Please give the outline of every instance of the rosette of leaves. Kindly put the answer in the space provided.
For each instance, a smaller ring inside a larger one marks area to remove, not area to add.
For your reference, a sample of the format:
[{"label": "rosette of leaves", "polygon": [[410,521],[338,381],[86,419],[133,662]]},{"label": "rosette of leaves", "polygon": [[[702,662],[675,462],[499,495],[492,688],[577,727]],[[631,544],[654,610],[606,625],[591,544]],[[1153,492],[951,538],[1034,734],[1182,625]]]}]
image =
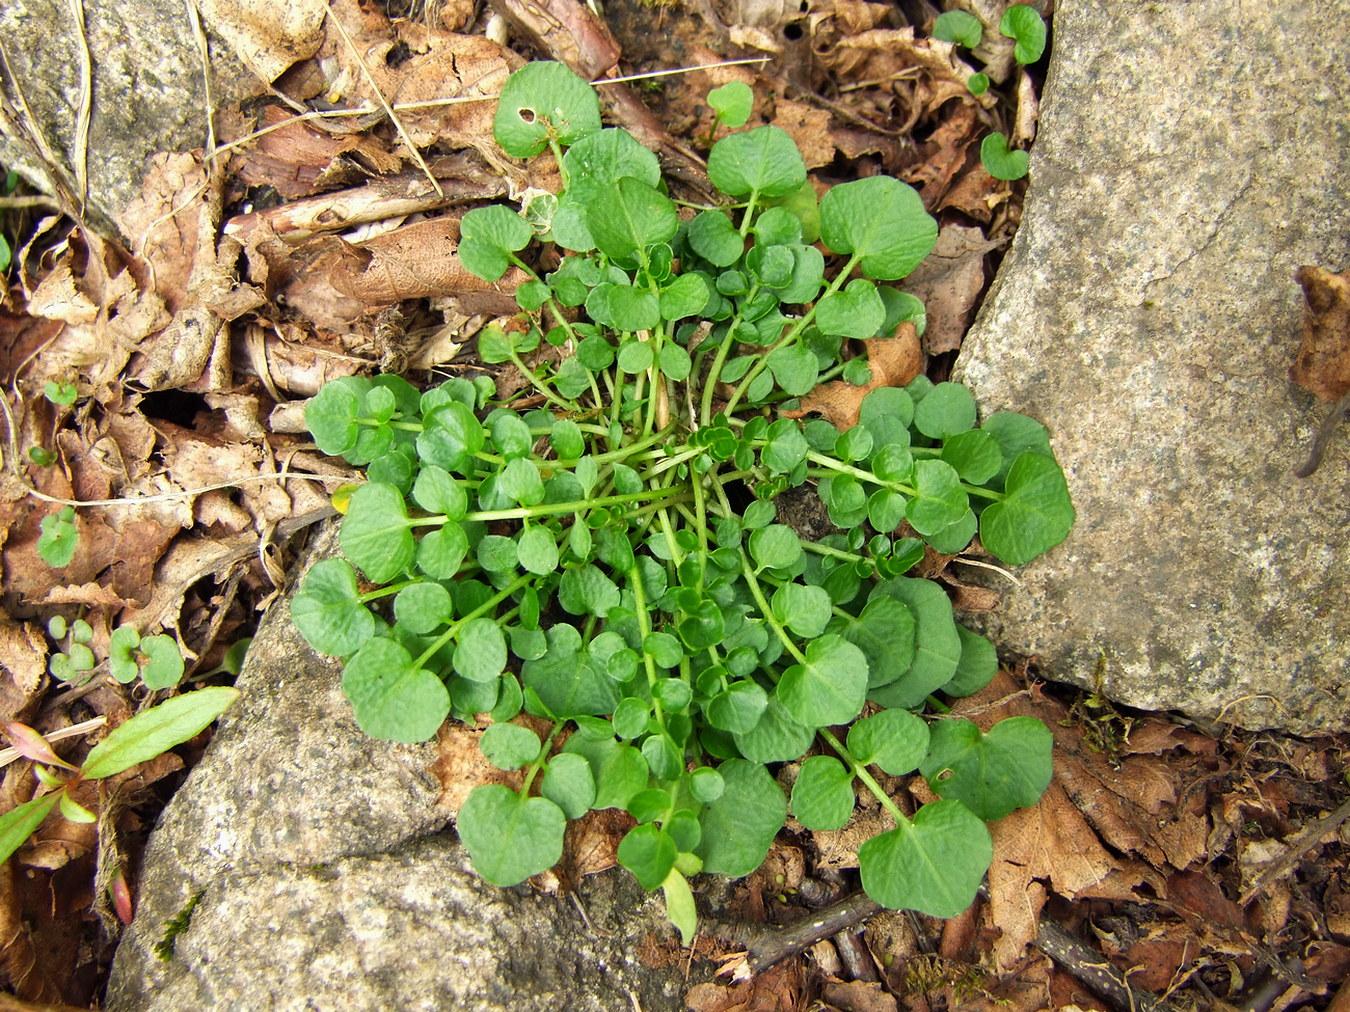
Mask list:
[{"label": "rosette of leaves", "polygon": [[[522,770],[519,787],[477,787],[460,813],[457,827],[481,875],[498,886],[517,883],[559,860],[566,823],[594,809],[623,808],[635,821],[617,856],[647,889],[663,888],[671,918],[689,940],[697,921],[688,876],[700,871],[743,876],[760,865],[790,806],[775,772],[801,759],[790,808],[808,828],[837,828],[849,819],[858,786],[876,795],[895,824],[859,850],[864,887],[880,903],[949,917],[968,906],[991,858],[986,822],[1035,801],[1050,779],[1049,733],[1037,720],[1006,720],[984,734],[970,722],[918,716],[933,695],[964,696],[986,685],[998,665],[992,643],[959,625],[940,586],[907,575],[929,545],[943,553],[961,552],[976,535],[1002,561],[1018,565],[1061,542],[1074,513],[1044,427],[1028,417],[1000,412],[977,424],[976,402],[962,386],[924,381],[870,392],[850,430],[776,415],[825,379],[866,380],[865,356],[844,361],[845,342],[884,342],[916,307],[893,286],[930,252],[938,229],[911,187],[885,176],[839,185],[817,203],[794,143],[773,126],[729,134],[711,149],[707,167],[726,204],[682,214],[664,190],[657,160],[624,131],[602,128],[590,88],[557,89],[557,65],[528,65],[509,83],[497,116],[498,137],[513,155],[555,148],[565,184],[545,220],[494,205],[464,215],[460,258],[486,281],[520,267],[520,326],[487,328],[477,342],[484,363],[513,363],[532,385],[532,409],[492,403],[492,384],[456,378],[424,392],[393,376],[330,381],[307,406],[307,421],[320,448],[367,468],[368,481],[351,495],[339,537],[344,557],[317,562],[291,604],[294,622],[317,650],[344,658],[343,685],[361,728],[378,738],[425,741],[447,717],[489,720],[480,748],[499,769]],[[807,541],[779,517],[775,497],[800,486],[814,491],[838,532]],[[906,817],[873,772],[923,775],[941,799]],[[532,244],[554,244],[553,270],[536,272]],[[533,355],[545,343],[565,354]]]}]

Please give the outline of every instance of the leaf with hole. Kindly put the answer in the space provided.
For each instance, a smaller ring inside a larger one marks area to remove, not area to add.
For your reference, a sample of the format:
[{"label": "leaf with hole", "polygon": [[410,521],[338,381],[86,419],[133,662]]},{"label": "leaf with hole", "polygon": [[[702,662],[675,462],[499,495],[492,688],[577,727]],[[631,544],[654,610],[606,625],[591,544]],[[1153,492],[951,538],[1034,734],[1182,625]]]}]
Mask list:
[{"label": "leaf with hole", "polygon": [[563,145],[570,145],[602,129],[598,97],[591,86],[561,63],[542,61],[527,64],[511,75],[502,89],[493,123],[494,138],[505,152],[515,158],[528,158],[541,153],[551,138]]}]

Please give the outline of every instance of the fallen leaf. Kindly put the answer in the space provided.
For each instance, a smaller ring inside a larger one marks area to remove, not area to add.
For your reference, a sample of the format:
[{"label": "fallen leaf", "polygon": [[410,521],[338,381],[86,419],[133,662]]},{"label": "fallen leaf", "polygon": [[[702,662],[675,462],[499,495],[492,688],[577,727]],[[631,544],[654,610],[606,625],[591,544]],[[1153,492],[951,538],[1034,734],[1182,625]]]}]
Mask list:
[{"label": "fallen leaf", "polygon": [[1323,400],[1334,401],[1350,392],[1350,270],[1337,275],[1317,266],[1301,266],[1296,272],[1295,279],[1303,289],[1306,302],[1302,341],[1290,372],[1291,379]]},{"label": "fallen leaf", "polygon": [[30,716],[33,709],[42,697],[45,679],[48,650],[45,637],[39,626],[32,623],[20,623],[0,611],[0,721],[22,720]]},{"label": "fallen leaf", "polygon": [[859,980],[850,982],[834,981],[827,981],[823,984],[821,998],[843,1012],[898,1012],[899,1006],[894,996],[882,990],[880,984]]},{"label": "fallen leaf", "polygon": [[323,0],[289,0],[285,3],[277,3],[272,0],[200,0],[199,10],[202,17],[233,49],[243,63],[263,81],[271,83],[296,62],[314,55],[322,43],[326,6]]},{"label": "fallen leaf", "polygon": [[834,160],[835,148],[831,142],[829,130],[832,118],[827,111],[806,104],[780,99],[776,104],[772,124],[788,133],[798,147],[808,170],[828,165]]},{"label": "fallen leaf", "polygon": [[815,412],[844,431],[857,424],[862,400],[870,392],[881,387],[906,385],[917,376],[922,364],[922,353],[913,323],[904,322],[892,338],[874,338],[867,341],[868,361],[872,374],[868,383],[858,386],[839,380],[820,385],[800,399],[800,409],[781,412],[786,417],[799,419]]},{"label": "fallen leaf", "polygon": [[981,228],[947,225],[940,230],[933,252],[904,280],[903,289],[919,298],[925,305],[927,325],[923,338],[924,347],[931,356],[959,349],[985,285],[984,259],[986,254],[1004,243],[987,241]]}]

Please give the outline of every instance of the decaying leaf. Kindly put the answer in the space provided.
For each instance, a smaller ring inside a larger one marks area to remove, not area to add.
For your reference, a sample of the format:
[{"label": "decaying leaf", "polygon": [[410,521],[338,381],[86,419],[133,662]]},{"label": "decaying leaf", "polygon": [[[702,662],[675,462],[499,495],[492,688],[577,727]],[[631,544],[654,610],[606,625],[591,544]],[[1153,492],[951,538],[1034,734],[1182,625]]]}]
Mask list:
[{"label": "decaying leaf", "polygon": [[903,281],[905,290],[919,298],[925,305],[927,325],[923,340],[928,354],[935,355],[959,349],[985,283],[984,256],[1004,243],[987,241],[981,228],[947,224],[940,231],[933,252]]},{"label": "decaying leaf", "polygon": [[801,398],[799,410],[782,412],[786,417],[801,418],[816,412],[842,430],[857,424],[863,398],[873,390],[881,387],[906,385],[918,375],[922,365],[923,356],[913,323],[905,322],[900,325],[894,337],[872,339],[867,342],[868,360],[872,375],[868,383],[858,386],[840,380],[822,384]]},{"label": "decaying leaf", "polygon": [[263,81],[272,82],[297,61],[315,55],[323,39],[322,30],[326,6],[323,0],[289,0],[285,4],[268,0],[200,0],[199,7],[202,18],[231,45],[244,64]]},{"label": "decaying leaf", "polygon": [[1306,302],[1302,341],[1290,372],[1293,381],[1325,401],[1334,401],[1350,392],[1350,270],[1338,274],[1309,264],[1298,269],[1294,277],[1303,289]]}]

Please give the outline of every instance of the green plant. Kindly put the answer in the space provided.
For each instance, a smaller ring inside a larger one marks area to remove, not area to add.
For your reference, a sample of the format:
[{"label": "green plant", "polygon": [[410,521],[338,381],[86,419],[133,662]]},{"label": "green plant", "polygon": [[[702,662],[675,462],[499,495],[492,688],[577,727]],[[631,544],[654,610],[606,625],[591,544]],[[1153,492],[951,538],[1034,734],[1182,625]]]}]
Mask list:
[{"label": "green plant", "polygon": [[[119,626],[111,633],[108,650],[109,673],[121,683],[129,683],[140,677],[149,690],[160,690],[175,687],[181,680],[186,667],[178,643],[170,636],[161,634],[142,637],[133,626]],[[48,622],[48,634],[59,644],[65,641],[63,649],[53,653],[49,661],[49,669],[54,677],[65,682],[85,681],[97,665],[97,658],[89,644],[93,639],[93,629],[87,621],[79,619],[69,623],[62,616],[56,616]]]},{"label": "green plant", "polygon": [[65,506],[56,513],[42,518],[40,522],[40,532],[36,547],[39,555],[46,563],[54,568],[60,568],[69,564],[73,558],[78,542],[78,531],[75,525],[75,509],[70,506]]},{"label": "green plant", "polygon": [[933,37],[941,40],[955,43],[966,48],[973,49],[980,44],[984,28],[978,18],[966,11],[954,10],[945,12],[936,18],[933,28]]},{"label": "green plant", "polygon": [[[999,33],[1015,40],[1014,58],[1023,65],[1035,63],[1043,56],[1047,38],[1047,27],[1043,18],[1035,8],[1025,4],[1014,4],[1006,10],[999,24]],[[981,146],[981,162],[993,178],[1008,181],[1024,178],[1028,170],[1028,156],[1025,151],[1009,151],[1006,134],[994,133],[985,138]],[[965,11],[948,11],[938,16],[933,25],[933,37],[972,49],[980,44],[984,28],[977,18]],[[989,89],[990,81],[985,73],[975,73],[968,78],[967,86],[972,94],[981,95]]]},{"label": "green plant", "polygon": [[[978,532],[987,551],[1018,565],[1060,543],[1074,520],[1066,485],[1042,425],[1023,415],[996,413],[978,427],[975,400],[961,385],[926,381],[869,392],[851,429],[781,416],[822,382],[867,375],[861,348],[888,340],[918,301],[882,283],[905,277],[932,249],[938,228],[913,189],[886,176],[837,185],[816,205],[800,155],[787,133],[770,126],[728,135],[711,148],[707,174],[728,200],[684,219],[664,191],[657,159],[622,130],[602,129],[594,92],[557,64],[529,64],[507,82],[495,120],[498,143],[515,158],[552,149],[562,169],[563,191],[524,210],[485,206],[463,216],[461,262],[488,282],[521,268],[519,327],[485,329],[478,339],[481,360],[519,368],[538,407],[491,406],[492,385],[457,378],[422,393],[397,376],[333,380],[307,405],[306,420],[321,450],[367,468],[368,481],[350,495],[339,538],[345,558],[317,562],[291,604],[294,623],[317,650],[344,658],[343,687],[365,732],[401,742],[429,739],[447,716],[491,715],[480,748],[500,769],[524,769],[519,788],[479,786],[459,813],[458,830],[480,874],[495,885],[513,885],[559,860],[566,822],[599,808],[624,808],[636,819],[617,856],[647,889],[664,888],[669,914],[688,942],[697,920],[687,876],[701,870],[740,877],[757,868],[786,817],[789,802],[770,767],[802,760],[792,792],[793,813],[808,828],[839,827],[853,809],[855,780],[876,797],[896,825],[859,849],[864,888],[881,903],[949,917],[968,906],[991,858],[986,821],[1036,800],[1050,779],[1050,733],[1035,719],[1008,719],[984,734],[969,721],[918,717],[936,692],[958,697],[983,687],[998,666],[992,643],[959,625],[939,584],[905,576],[930,547],[955,554]],[[838,532],[804,540],[779,511],[780,496],[796,487],[818,498]],[[892,776],[920,771],[941,799],[906,817],[872,770]],[[538,239],[561,254],[543,276],[522,253]],[[817,229],[831,258],[804,239]]]},{"label": "green plant", "polygon": [[241,694],[235,688],[213,687],[181,695],[138,713],[111,732],[89,752],[82,766],[76,767],[58,757],[43,737],[29,726],[10,721],[3,728],[20,754],[36,763],[34,771],[43,792],[0,817],[0,861],[6,860],[42,824],[55,807],[70,821],[93,822],[96,815],[74,799],[76,789],[85,781],[107,778],[155,757],[196,735],[225,711]]}]

